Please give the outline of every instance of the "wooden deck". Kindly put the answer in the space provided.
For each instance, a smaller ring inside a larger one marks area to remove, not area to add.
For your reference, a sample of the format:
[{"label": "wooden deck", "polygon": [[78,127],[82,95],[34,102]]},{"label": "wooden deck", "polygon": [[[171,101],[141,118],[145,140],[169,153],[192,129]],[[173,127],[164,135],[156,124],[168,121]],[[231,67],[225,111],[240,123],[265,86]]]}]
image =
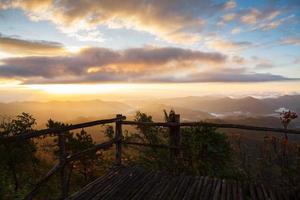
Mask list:
[{"label": "wooden deck", "polygon": [[216,200],[220,199],[224,200],[245,199],[243,200],[252,199],[265,200],[274,199],[279,200],[300,199],[299,192],[298,194],[286,191],[273,190],[270,188],[260,184],[257,185],[244,183],[232,180],[223,180],[209,177],[177,176],[172,176],[162,172],[147,171],[137,167],[128,168],[120,167],[112,170],[103,176],[97,179],[85,187],[80,191],[68,198],[68,200],[98,200],[102,199],[109,200],[126,199],[137,200],[156,199],[154,200],[163,199],[161,200],[172,199],[184,200],[191,199],[212,199]]}]

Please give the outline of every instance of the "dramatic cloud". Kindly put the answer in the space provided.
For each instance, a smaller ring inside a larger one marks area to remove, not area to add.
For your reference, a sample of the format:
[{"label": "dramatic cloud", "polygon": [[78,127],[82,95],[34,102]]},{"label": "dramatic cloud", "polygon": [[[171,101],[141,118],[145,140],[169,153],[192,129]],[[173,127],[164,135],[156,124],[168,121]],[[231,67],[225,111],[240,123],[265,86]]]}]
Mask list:
[{"label": "dramatic cloud", "polygon": [[[49,20],[52,28],[55,28],[77,39],[76,44],[89,45],[93,43],[85,41],[105,42],[100,45],[108,47],[111,43],[106,41],[117,42],[111,46],[116,49],[131,46],[141,46],[153,41],[154,45],[162,46],[169,45],[161,40],[177,43],[183,48],[175,48],[171,47],[159,48],[150,47],[115,50],[107,48],[87,48],[75,54],[67,52],[61,44],[53,42],[33,40],[28,40],[0,35],[0,57],[4,59],[0,61],[0,77],[20,80],[24,83],[67,83],[117,81],[141,82],[145,81],[188,82],[217,81],[259,81],[290,80],[286,77],[270,74],[263,74],[237,69],[233,70],[230,68],[246,66],[251,70],[263,70],[273,67],[272,63],[249,60],[249,55],[262,53],[260,48],[272,40],[276,40],[275,44],[299,45],[299,38],[287,38],[280,41],[283,33],[263,32],[273,30],[297,18],[297,12],[292,13],[287,7],[283,7],[279,1],[272,1],[267,4],[238,2],[239,6],[234,0],[223,0],[219,1],[211,0],[150,0],[129,0],[125,1],[115,0],[104,0],[100,1],[86,0],[0,0],[0,9],[12,9],[7,12],[12,12],[19,8],[33,21]],[[224,54],[213,52],[203,52],[195,48],[209,49],[228,53],[229,59]],[[127,35],[136,32],[117,29],[126,29],[144,32],[135,37]],[[13,58],[5,58],[2,52],[17,56]],[[254,52],[252,48],[246,52],[241,50],[255,47],[261,51]],[[296,0],[290,5],[299,5]],[[297,27],[292,30],[286,30],[286,32],[296,31]],[[151,33],[155,38],[143,33]],[[234,35],[239,33],[248,33],[244,35]],[[19,55],[28,57],[15,58]],[[65,44],[71,44],[66,39]],[[116,37],[123,38],[118,41]],[[195,49],[184,49],[188,47]],[[130,37],[130,42],[126,40]]]},{"label": "dramatic cloud", "polygon": [[[54,23],[59,30],[81,41],[91,41],[102,42],[106,39],[101,32],[101,28],[106,27],[110,29],[118,29],[122,28],[146,32],[156,36],[160,39],[170,42],[180,44],[193,44],[200,41],[207,36],[206,30],[217,30],[218,25],[225,25],[231,22],[237,22],[242,26],[250,26],[250,31],[259,30],[268,31],[276,28],[292,19],[293,15],[287,16],[285,15],[288,11],[278,7],[281,2],[272,2],[263,7],[238,8],[236,2],[232,0],[224,0],[220,1],[208,0],[189,0],[185,1],[181,0],[156,0],[152,1],[132,0],[121,1],[119,0],[104,0],[100,1],[86,0],[73,1],[71,0],[0,0],[0,9],[18,8],[24,10],[26,15],[31,19],[36,21],[41,20],[48,20]],[[233,35],[242,32],[239,26],[232,30]],[[296,1],[291,1],[290,4],[297,6]]]},{"label": "dramatic cloud", "polygon": [[206,44],[209,48],[221,51],[228,50],[237,50],[243,48],[248,47],[252,44],[250,42],[242,41],[237,42],[235,41],[229,41],[222,38],[215,38],[217,39],[210,40],[206,42]]},{"label": "dramatic cloud", "polygon": [[[34,57],[12,58],[2,60],[3,64],[0,67],[0,76],[3,78],[13,78],[21,81],[25,84],[33,83],[37,84],[42,83],[76,83],[109,82],[240,82],[286,80],[291,80],[282,76],[267,74],[261,74],[248,72],[245,68],[231,69],[222,66],[226,64],[226,56],[218,53],[211,53],[171,47],[159,48],[148,47],[146,48],[134,48],[122,50],[114,50],[103,48],[91,48],[85,49],[76,54],[70,54],[65,56],[45,57]],[[236,62],[243,63],[243,58],[235,57]]]},{"label": "dramatic cloud", "polygon": [[164,48],[134,48],[116,51],[104,48],[91,48],[85,49],[77,54],[72,54],[64,56],[46,57],[32,57],[16,58],[2,59],[3,64],[0,67],[0,72],[1,76],[7,78],[9,77],[14,78],[18,77],[22,79],[31,78],[41,78],[45,79],[62,78],[66,80],[70,78],[81,79],[79,78],[89,76],[92,80],[94,76],[100,81],[104,81],[107,79],[114,79],[111,77],[123,76],[123,80],[128,76],[134,75],[141,76],[147,75],[151,76],[151,74],[156,75],[162,73],[172,74],[172,71],[188,70],[202,64],[216,65],[224,63],[226,59],[224,55],[217,53],[209,53],[185,49],[168,47]]},{"label": "dramatic cloud", "polygon": [[199,73],[185,73],[176,75],[166,74],[165,73],[159,74],[148,74],[142,73],[138,74],[134,73],[128,74],[105,72],[101,73],[89,74],[83,76],[77,77],[63,78],[57,77],[50,79],[29,79],[24,83],[29,84],[54,84],[61,83],[59,84],[80,83],[93,83],[110,82],[116,83],[120,82],[143,83],[185,83],[208,82],[258,82],[281,81],[287,81],[300,80],[300,79],[296,78],[289,78],[279,75],[275,75],[268,73],[252,73],[236,71],[232,70],[229,72],[226,71],[197,72]]},{"label": "dramatic cloud", "polygon": [[277,81],[295,80],[299,80],[300,79],[296,79],[288,78],[283,76],[270,74],[268,73],[240,73],[239,71],[235,72],[234,70],[226,71],[227,70],[220,72],[205,72],[193,74],[188,75],[190,76],[180,77],[173,77],[164,79],[160,79],[159,81],[168,82],[258,82]]},{"label": "dramatic cloud", "polygon": [[13,8],[19,8],[25,10],[28,16],[33,20],[50,20],[56,24],[64,32],[75,35],[80,31],[85,30],[95,30],[100,25],[104,25],[110,28],[125,28],[149,32],[165,40],[177,43],[193,43],[197,41],[201,38],[199,32],[206,22],[205,17],[219,13],[220,11],[233,9],[236,5],[235,1],[230,1],[223,3],[217,3],[211,0],[198,1],[190,0],[186,1],[178,0],[169,1],[169,0],[152,1],[130,0],[125,1],[113,0],[94,1],[90,0],[81,1],[61,0],[56,1],[46,0],[39,1],[35,0],[5,0],[0,3],[0,8],[4,9]]},{"label": "dramatic cloud", "polygon": [[6,36],[0,34],[0,51],[2,51],[6,53],[17,55],[56,55],[64,52],[65,51],[63,47],[60,43],[38,40],[33,41],[20,39]]}]

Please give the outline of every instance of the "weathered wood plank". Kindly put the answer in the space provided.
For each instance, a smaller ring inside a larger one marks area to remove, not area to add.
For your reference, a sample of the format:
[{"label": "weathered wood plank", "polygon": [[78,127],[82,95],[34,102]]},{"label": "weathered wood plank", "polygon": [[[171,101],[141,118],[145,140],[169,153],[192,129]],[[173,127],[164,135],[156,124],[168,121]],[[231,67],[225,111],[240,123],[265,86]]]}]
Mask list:
[{"label": "weathered wood plank", "polygon": [[191,181],[191,177],[187,176],[184,176],[183,180],[179,186],[176,193],[174,198],[177,199],[183,199],[184,196]]},{"label": "weathered wood plank", "polygon": [[200,195],[199,194],[199,199],[204,199],[205,197],[205,193],[207,190],[207,188],[209,184],[210,178],[207,176],[206,176],[203,183]]},{"label": "weathered wood plank", "polygon": [[205,177],[201,176],[198,180],[198,183],[196,187],[195,192],[193,196],[193,199],[198,200],[196,199],[201,199],[201,194],[203,190],[204,187],[203,187],[205,183],[204,184],[205,180]]},{"label": "weathered wood plank", "polygon": [[174,177],[165,176],[167,177],[163,178],[165,179],[164,183],[165,182],[163,187],[165,187],[161,189],[161,192],[157,199],[159,199],[164,200],[169,198],[170,194],[172,191],[176,182],[176,178]]},{"label": "weathered wood plank", "polygon": [[193,199],[193,195],[195,192],[195,188],[196,190],[197,185],[200,181],[198,177],[194,177],[196,178],[191,178],[190,186],[188,188],[183,198],[183,200],[188,200]]},{"label": "weathered wood plank", "polygon": [[135,182],[134,184],[130,185],[130,188],[126,187],[123,187],[123,190],[122,189],[121,193],[123,192],[123,197],[127,198],[128,199],[132,199],[136,194],[140,193],[147,183],[152,179],[155,174],[155,172],[153,171],[148,171],[144,176],[140,178],[140,180]]},{"label": "weathered wood plank", "polygon": [[[134,172],[132,172],[131,176],[118,184],[114,185],[114,188],[110,191],[105,194],[104,193],[103,199],[115,199],[117,196],[117,198],[124,197],[124,193],[129,190],[132,189],[133,189],[133,185],[141,179],[147,173],[138,170]],[[126,186],[128,187],[125,187]]]},{"label": "weathered wood plank", "polygon": [[169,199],[174,199],[174,198],[176,194],[176,192],[180,186],[180,185],[184,179],[185,178],[184,175],[179,175],[181,176],[177,177],[176,178],[175,184],[172,191],[171,192],[169,197],[171,198]]},{"label": "weathered wood plank", "polygon": [[255,187],[257,195],[259,200],[264,200],[264,196],[262,191],[259,185],[256,185]]},{"label": "weathered wood plank", "polygon": [[274,191],[270,188],[260,184],[255,185],[233,180],[229,180],[206,177],[196,177],[183,175],[177,176],[173,176],[167,173],[162,172],[150,171],[137,167],[119,167],[106,174],[84,188],[79,192],[67,199],[70,200],[79,200],[83,199],[88,200],[113,200],[117,199],[144,200],[148,200],[171,199],[176,200],[199,199],[203,200],[214,199],[218,200],[221,199],[266,199],[270,200],[281,199],[289,199],[289,194],[285,193],[282,191]]},{"label": "weathered wood plank", "polygon": [[146,182],[140,190],[135,192],[135,194],[130,198],[128,199],[136,200],[141,199],[147,195],[148,193],[149,195],[149,188],[151,188],[156,184],[156,180],[159,175],[157,175],[159,174],[154,172],[148,175],[153,176],[148,180],[150,181]]},{"label": "weathered wood plank", "polygon": [[113,179],[113,181],[108,182],[102,191],[98,193],[92,198],[90,199],[93,200],[102,199],[106,199],[105,196],[107,196],[109,194],[113,193],[119,188],[123,186],[126,186],[129,181],[137,176],[137,175],[141,173],[135,170],[126,170],[124,174],[120,174],[120,177],[116,178],[118,179]]},{"label": "weathered wood plank", "polygon": [[225,200],[226,199],[226,195],[228,194],[226,194],[227,188],[227,183],[225,179],[222,180],[221,196],[221,200]]},{"label": "weathered wood plank", "polygon": [[[116,146],[115,157],[115,164],[117,165],[121,165],[122,163],[122,137],[123,139],[122,127],[121,120],[117,120],[115,124],[115,142]],[[121,114],[117,114],[116,117],[116,119],[122,119],[122,115]]]},{"label": "weathered wood plank", "polygon": [[258,198],[256,194],[254,186],[252,184],[248,187],[250,187],[250,191],[251,199],[253,200],[257,200]]},{"label": "weathered wood plank", "polygon": [[68,174],[69,172],[66,161],[67,157],[66,148],[66,137],[65,133],[62,133],[58,135],[59,156],[60,173],[61,189],[61,199],[63,199],[67,198],[68,194],[69,187],[68,184]]},{"label": "weathered wood plank", "polygon": [[232,182],[233,181],[229,180],[227,182],[227,189],[226,194],[227,192],[226,198],[227,200],[231,200],[233,198],[232,193]]},{"label": "weathered wood plank", "polygon": [[94,181],[85,186],[83,189],[75,193],[67,199],[83,199],[84,195],[86,199],[88,199],[95,195],[98,191],[98,187],[100,187],[103,183],[108,181],[112,178],[114,177],[117,178],[116,174],[120,172],[114,171],[116,170],[111,170],[111,171],[100,177]]},{"label": "weathered wood plank", "polygon": [[216,186],[215,190],[213,192],[213,200],[218,200],[220,195],[220,193],[222,182],[221,180],[217,180],[215,179],[217,183]]},{"label": "weathered wood plank", "polygon": [[[169,145],[172,146],[179,147],[181,143],[180,126],[179,127],[180,121],[180,115],[176,114],[175,113],[174,117],[171,122],[178,124],[176,125],[178,126],[173,126],[169,127]],[[170,159],[173,160],[178,158],[180,154],[180,150],[179,148],[177,149],[170,149]]]},{"label": "weathered wood plank", "polygon": [[205,190],[204,197],[203,199],[205,200],[210,199],[212,198],[211,191],[213,187],[214,183],[214,179],[213,178],[209,178],[207,186]]}]

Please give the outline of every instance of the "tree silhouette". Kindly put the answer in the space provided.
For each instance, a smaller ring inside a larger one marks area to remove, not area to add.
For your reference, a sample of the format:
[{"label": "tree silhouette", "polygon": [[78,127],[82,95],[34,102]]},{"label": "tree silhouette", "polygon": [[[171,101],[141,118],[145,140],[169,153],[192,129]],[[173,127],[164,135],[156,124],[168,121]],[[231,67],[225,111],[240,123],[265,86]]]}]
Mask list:
[{"label": "tree silhouette", "polygon": [[[17,141],[0,145],[0,158],[1,156],[0,162],[2,170],[9,171],[13,180],[15,194],[21,189],[24,184],[22,184],[23,176],[26,172],[30,171],[29,168],[33,169],[34,165],[37,164],[38,160],[35,154],[36,152],[36,146],[33,140],[26,140],[22,141]],[[22,113],[22,114],[13,119],[3,119],[0,125],[0,129],[1,137],[16,136],[24,133],[33,130],[33,126],[36,124],[35,120],[32,116],[27,113]],[[27,179],[26,182],[27,182],[31,179]]]}]

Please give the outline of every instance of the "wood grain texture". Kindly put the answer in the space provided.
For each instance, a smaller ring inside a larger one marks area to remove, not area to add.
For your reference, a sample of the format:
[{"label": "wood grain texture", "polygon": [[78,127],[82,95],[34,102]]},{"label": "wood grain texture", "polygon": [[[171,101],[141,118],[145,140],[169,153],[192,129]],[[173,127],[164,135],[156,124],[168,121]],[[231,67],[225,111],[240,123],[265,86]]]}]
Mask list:
[{"label": "wood grain texture", "polygon": [[297,199],[298,192],[276,190],[261,184],[252,183],[208,177],[190,176],[183,175],[173,176],[165,172],[146,170],[136,166],[134,167],[117,167],[88,185],[81,190],[70,197],[66,200],[103,200],[101,199],[110,200],[121,199],[128,200],[143,200],[172,199],[176,200],[187,199],[214,199],[218,200],[225,199],[266,199],[270,200],[277,199]]}]

